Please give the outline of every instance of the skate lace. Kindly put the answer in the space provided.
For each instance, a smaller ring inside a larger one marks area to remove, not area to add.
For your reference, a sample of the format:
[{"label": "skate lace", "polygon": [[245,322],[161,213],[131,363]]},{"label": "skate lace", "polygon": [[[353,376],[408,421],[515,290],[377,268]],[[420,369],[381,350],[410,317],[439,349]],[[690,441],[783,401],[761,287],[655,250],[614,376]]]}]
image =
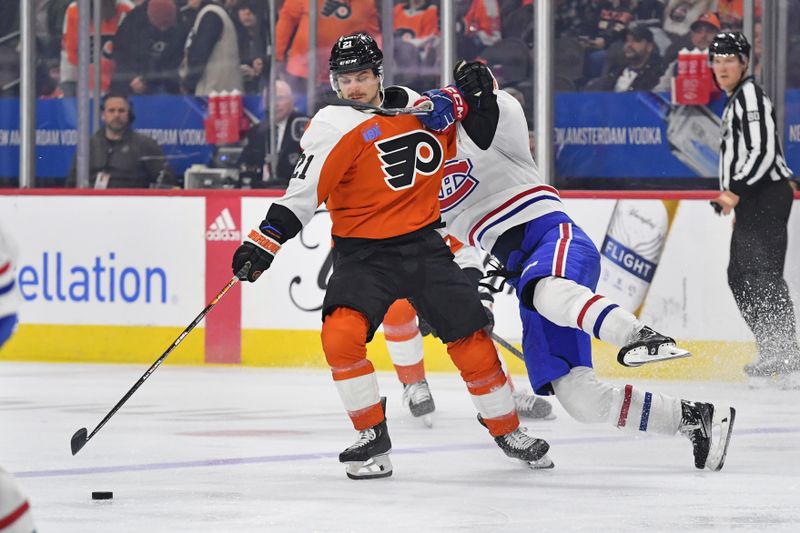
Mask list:
[{"label": "skate lace", "polygon": [[372,428],[360,431],[359,439],[352,445],[347,449],[354,449],[362,447],[367,445],[371,442],[376,439],[376,431]]},{"label": "skate lace", "polygon": [[426,382],[418,382],[408,386],[406,390],[406,397],[410,399],[411,403],[418,404],[431,399],[431,394]]},{"label": "skate lace", "polygon": [[531,448],[535,443],[537,439],[534,438],[523,432],[527,430],[527,428],[519,428],[511,433],[504,436],[504,440],[511,448],[519,450],[525,450]]}]

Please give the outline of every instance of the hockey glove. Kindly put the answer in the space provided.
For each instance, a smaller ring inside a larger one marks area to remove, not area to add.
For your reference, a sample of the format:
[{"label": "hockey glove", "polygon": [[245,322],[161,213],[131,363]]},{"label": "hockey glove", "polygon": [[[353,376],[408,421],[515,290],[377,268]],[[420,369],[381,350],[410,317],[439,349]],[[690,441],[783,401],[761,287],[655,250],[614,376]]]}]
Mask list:
[{"label": "hockey glove", "polygon": [[456,121],[462,120],[467,114],[468,110],[467,104],[459,90],[454,85],[450,85],[441,89],[430,90],[423,93],[423,97],[414,102],[415,107],[425,100],[431,101],[433,105],[433,110],[428,114],[419,116],[420,121],[427,127],[433,131],[442,132],[449,128]]},{"label": "hockey glove", "polygon": [[492,93],[496,87],[496,81],[489,68],[484,64],[478,61],[468,62],[461,60],[456,64],[453,74],[456,86],[466,98],[479,98],[483,95],[487,95]]},{"label": "hockey glove", "polygon": [[[282,237],[280,231],[264,221],[259,228],[251,230],[246,241],[239,246],[233,256],[232,265],[233,272],[243,281],[253,282],[266,270],[270,267],[275,255],[280,250]],[[249,261],[250,265],[249,270],[243,268]]]}]

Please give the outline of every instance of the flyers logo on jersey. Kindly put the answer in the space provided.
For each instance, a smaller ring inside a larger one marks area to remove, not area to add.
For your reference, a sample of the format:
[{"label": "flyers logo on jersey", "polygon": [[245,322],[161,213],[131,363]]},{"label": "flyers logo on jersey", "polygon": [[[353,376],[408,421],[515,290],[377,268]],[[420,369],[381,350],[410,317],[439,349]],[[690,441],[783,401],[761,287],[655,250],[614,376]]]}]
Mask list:
[{"label": "flyers logo on jersey", "polygon": [[444,213],[453,208],[463,201],[475,188],[479,182],[471,173],[473,166],[470,160],[450,160],[445,163],[444,174],[439,195],[440,207],[440,211]]},{"label": "flyers logo on jersey", "polygon": [[413,187],[417,173],[424,175],[431,175],[438,170],[443,160],[443,149],[437,138],[432,134],[422,130],[416,130],[409,133],[405,133],[374,144],[381,160],[386,183],[392,190],[400,190]]}]

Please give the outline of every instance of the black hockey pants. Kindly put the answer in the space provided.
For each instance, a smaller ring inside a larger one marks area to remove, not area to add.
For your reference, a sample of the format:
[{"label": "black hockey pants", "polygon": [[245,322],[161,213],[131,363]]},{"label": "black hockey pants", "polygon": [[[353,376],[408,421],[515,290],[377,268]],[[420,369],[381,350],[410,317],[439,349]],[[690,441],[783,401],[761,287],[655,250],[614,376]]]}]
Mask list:
[{"label": "black hockey pants", "polygon": [[736,209],[736,218],[731,241],[728,271],[728,282],[740,312],[754,335],[761,361],[779,357],[786,358],[800,357],[796,336],[796,323],[793,305],[783,274],[787,247],[787,225],[792,203],[792,191],[786,179],[764,185],[751,197],[742,198]]}]

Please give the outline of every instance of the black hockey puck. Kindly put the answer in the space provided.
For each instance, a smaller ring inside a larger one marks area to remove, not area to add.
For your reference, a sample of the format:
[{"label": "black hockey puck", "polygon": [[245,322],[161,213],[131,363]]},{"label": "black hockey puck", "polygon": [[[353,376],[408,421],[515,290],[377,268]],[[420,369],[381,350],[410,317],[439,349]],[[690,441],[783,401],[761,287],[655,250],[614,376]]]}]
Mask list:
[{"label": "black hockey puck", "polygon": [[113,492],[107,491],[95,491],[97,492],[92,492],[92,499],[95,500],[108,500],[113,498]]}]

